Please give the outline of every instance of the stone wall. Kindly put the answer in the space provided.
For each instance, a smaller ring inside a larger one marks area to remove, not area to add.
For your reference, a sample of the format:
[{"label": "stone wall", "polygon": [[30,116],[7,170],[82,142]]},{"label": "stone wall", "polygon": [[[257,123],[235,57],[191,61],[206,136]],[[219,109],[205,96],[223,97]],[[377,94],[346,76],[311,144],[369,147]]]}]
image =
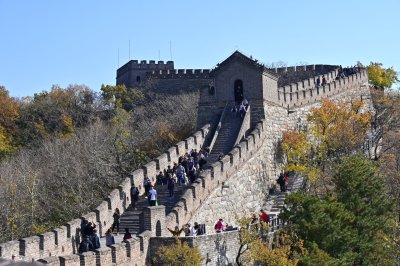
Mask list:
[{"label": "stone wall", "polygon": [[[238,235],[238,231],[231,231],[215,234],[211,234],[194,237],[180,237],[179,239],[184,242],[188,243],[189,247],[196,247],[200,249],[202,260],[200,265],[235,265],[235,261],[240,244]],[[169,245],[175,243],[175,238],[171,237],[155,237],[150,239],[150,251],[149,253],[151,258],[154,258],[158,251],[159,247]]]},{"label": "stone wall", "polygon": [[[121,183],[118,188],[111,191],[107,198],[96,208],[92,211],[80,217],[85,218],[89,221],[97,225],[99,235],[104,236],[106,229],[110,228],[113,220],[112,216],[115,208],[119,208],[122,214],[131,203],[130,194],[130,189],[132,185],[138,186],[140,193],[144,193],[143,180],[145,176],[155,180],[156,173],[177,161],[179,156],[183,155],[192,149],[200,149],[209,132],[210,126],[208,123],[187,139],[179,142],[165,153],[161,155],[154,160],[144,165],[142,169],[135,170],[130,177],[124,179]],[[50,257],[62,257],[77,253],[81,237],[80,229],[81,219],[75,219],[58,228],[38,236],[33,236],[0,244],[0,257],[7,259],[11,259],[13,255],[16,256],[17,260],[32,261]],[[160,224],[161,228],[159,232],[157,230],[157,224],[147,223],[145,228],[151,230],[147,235],[162,235],[165,228],[165,210],[162,215],[164,220]],[[108,253],[104,250],[96,255],[89,255],[87,254],[79,259],[85,261],[84,265],[88,265],[86,261],[95,261],[92,256],[102,257],[106,258]],[[145,218],[148,222],[154,218],[158,220],[160,215],[154,216],[149,212],[145,212]],[[70,260],[76,260],[75,256],[67,259]]]},{"label": "stone wall", "polygon": [[[194,222],[205,223],[207,232],[213,232],[213,226],[218,219],[222,218],[229,224],[235,224],[237,220],[245,213],[258,212],[265,202],[268,196],[269,189],[275,186],[275,181],[281,170],[282,163],[277,154],[277,147],[282,137],[282,132],[289,129],[296,129],[299,120],[303,125],[307,123],[307,115],[312,108],[318,107],[321,103],[317,102],[291,109],[289,114],[288,109],[271,102],[264,102],[265,119],[257,125],[261,136],[254,141],[253,137],[258,135],[254,133],[247,138],[234,148],[229,155],[233,160],[234,164],[230,164],[230,168],[235,170],[230,174],[222,173],[223,177],[220,183],[214,190],[210,190],[208,197],[193,215],[190,221],[193,225]],[[362,95],[369,95],[369,90],[367,84],[367,80],[363,78],[363,82],[358,83],[348,83],[354,85],[342,90],[337,94],[330,96],[332,100],[350,100],[356,98],[360,99]],[[373,106],[370,99],[365,99],[365,110],[369,111],[373,111]],[[208,182],[209,177],[206,172],[204,182]],[[239,152],[240,156],[239,160],[234,159]],[[219,167],[219,161],[214,167]],[[248,145],[252,146],[249,150]],[[223,161],[221,165],[225,165]]]}]

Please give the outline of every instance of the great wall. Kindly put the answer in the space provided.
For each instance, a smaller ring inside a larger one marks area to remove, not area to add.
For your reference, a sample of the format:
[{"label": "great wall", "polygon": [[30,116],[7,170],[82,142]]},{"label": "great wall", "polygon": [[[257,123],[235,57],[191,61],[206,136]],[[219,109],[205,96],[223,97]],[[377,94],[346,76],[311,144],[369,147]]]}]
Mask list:
[{"label": "great wall", "polygon": [[[200,129],[190,137],[179,142],[174,146],[124,179],[118,188],[110,192],[109,196],[96,209],[50,232],[0,244],[0,259],[11,260],[13,256],[18,260],[30,262],[35,261],[49,265],[144,265],[150,262],[158,247],[173,241],[166,229],[196,221],[207,225],[207,232],[212,232],[213,223],[221,217],[230,224],[235,224],[238,214],[257,211],[267,205],[269,192],[273,188],[282,163],[277,151],[277,147],[284,130],[300,128],[307,125],[306,117],[310,109],[318,106],[321,98],[340,99],[364,98],[366,109],[373,111],[368,88],[368,78],[365,70],[361,69],[357,73],[338,79],[338,66],[322,65],[312,65],[272,69],[266,68],[255,60],[237,51],[212,70],[175,70],[172,62],[138,61],[132,60],[117,70],[117,84],[125,84],[129,87],[139,86],[150,80],[157,90],[162,93],[175,93],[182,90],[199,89],[200,93],[198,124]],[[130,188],[134,183],[144,194],[143,181],[144,177],[154,178],[159,171],[166,168],[191,149],[199,149],[204,145],[210,145],[209,169],[203,170],[194,183],[181,189],[179,196],[175,201],[171,202],[161,198],[159,207],[144,207],[138,212],[130,212]],[[119,208],[135,230],[136,236],[108,247],[103,247],[93,252],[78,254],[78,246],[81,239],[80,227],[82,217],[96,224],[100,236],[104,236],[105,230],[111,226],[114,208]],[[182,238],[190,244],[198,246],[203,254],[203,265],[228,265],[234,262],[238,245],[237,231],[218,234],[210,234],[193,238]],[[234,103],[246,99],[250,102],[249,110],[243,119],[232,116],[230,109]],[[317,87],[316,76],[325,77],[326,83]],[[226,155],[218,161],[216,155],[221,152]]]}]

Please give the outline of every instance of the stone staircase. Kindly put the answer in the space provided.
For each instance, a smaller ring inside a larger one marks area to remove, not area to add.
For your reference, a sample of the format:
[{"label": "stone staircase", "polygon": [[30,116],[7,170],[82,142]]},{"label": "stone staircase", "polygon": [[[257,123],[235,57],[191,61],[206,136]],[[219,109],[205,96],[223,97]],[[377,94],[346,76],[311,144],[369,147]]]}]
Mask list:
[{"label": "stone staircase", "polygon": [[[242,117],[228,113],[222,123],[218,136],[211,152],[207,160],[207,165],[210,165],[218,160],[218,157],[221,152],[225,155],[232,150],[235,141],[242,125]],[[119,234],[124,234],[126,228],[128,228],[131,234],[140,234],[143,230],[143,225],[140,224],[140,218],[143,208],[149,206],[147,198],[141,195],[135,209],[130,205],[121,216]],[[166,185],[156,185],[155,188],[158,194],[158,204],[165,206],[167,216],[186,190],[186,186],[177,184],[176,183],[174,191],[174,197],[170,198],[168,190]]]},{"label": "stone staircase", "polygon": [[219,131],[219,133],[215,143],[207,160],[209,166],[213,163],[218,160],[218,156],[222,153],[225,155],[231,151],[233,147],[241,127],[242,123],[242,118],[238,114],[234,114],[230,112],[226,114],[226,115]]},{"label": "stone staircase", "polygon": [[[143,231],[143,227],[140,223],[140,216],[142,213],[142,209],[149,206],[149,203],[146,197],[143,195],[141,195],[135,209],[130,205],[121,216],[119,232],[120,234],[124,234],[126,228],[128,228],[131,234],[138,234]],[[158,204],[165,206],[166,214],[168,214],[179,200],[183,194],[186,190],[186,185],[175,184],[174,193],[174,197],[169,197],[169,192],[166,185],[155,185],[154,188],[156,189],[158,196]]]},{"label": "stone staircase", "polygon": [[296,192],[302,189],[304,184],[304,177],[296,173],[294,173],[289,175],[289,180],[286,192],[275,191],[269,195],[268,199],[266,203],[263,207],[269,215],[271,220],[271,228],[270,232],[272,235],[274,231],[282,226],[283,226],[282,222],[278,217],[284,206],[285,202],[286,195],[291,193]]}]

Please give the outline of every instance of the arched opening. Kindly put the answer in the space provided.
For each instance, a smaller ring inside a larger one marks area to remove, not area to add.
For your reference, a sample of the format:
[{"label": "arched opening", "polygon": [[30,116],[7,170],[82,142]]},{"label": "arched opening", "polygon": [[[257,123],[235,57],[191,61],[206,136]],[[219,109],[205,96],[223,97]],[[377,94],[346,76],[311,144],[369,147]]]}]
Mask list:
[{"label": "arched opening", "polygon": [[161,224],[159,220],[158,220],[156,224],[156,236],[161,236]]},{"label": "arched opening", "polygon": [[139,83],[141,82],[141,77],[139,76],[136,77],[136,82]]},{"label": "arched opening", "polygon": [[235,102],[237,103],[241,103],[243,100],[243,81],[239,79],[234,82],[234,94]]}]

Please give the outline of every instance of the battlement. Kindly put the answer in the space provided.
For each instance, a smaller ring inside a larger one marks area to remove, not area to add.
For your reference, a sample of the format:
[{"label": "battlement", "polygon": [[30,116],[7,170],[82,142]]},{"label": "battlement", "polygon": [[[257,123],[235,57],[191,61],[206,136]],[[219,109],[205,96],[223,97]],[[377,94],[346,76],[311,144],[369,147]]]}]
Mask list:
[{"label": "battlement", "polygon": [[211,70],[209,69],[172,69],[174,70],[166,69],[162,69],[158,70],[154,70],[148,73],[148,77],[151,77],[159,79],[199,79],[210,78],[210,74]]},{"label": "battlement", "polygon": [[[338,70],[335,70],[328,73],[311,78],[295,83],[278,88],[278,101],[281,106],[289,108],[301,106],[319,101],[323,98],[329,97],[334,95],[354,88],[360,86],[368,81],[366,69],[346,77],[337,79]],[[317,86],[316,80],[319,76],[321,81],[324,76],[327,83],[323,85]]]},{"label": "battlement", "polygon": [[[82,215],[81,219],[75,219],[58,228],[38,236],[33,236],[0,244],[0,258],[11,259],[13,255],[17,257],[17,260],[32,261],[52,257],[48,260],[54,261],[54,265],[59,265],[60,260],[70,260],[74,261],[77,257],[85,261],[83,265],[93,265],[86,262],[85,258],[91,258],[95,261],[101,252],[109,253],[101,249],[89,254],[72,255],[77,253],[81,239],[81,234],[80,230],[82,217],[96,225],[100,236],[104,236],[106,229],[110,228],[113,222],[113,211],[118,207],[123,214],[131,203],[130,192],[132,185],[136,185],[139,189],[140,193],[144,194],[143,180],[146,175],[154,181],[156,173],[177,161],[180,156],[193,149],[200,149],[202,146],[210,128],[209,123],[184,141],[179,142],[165,153],[161,155],[154,160],[144,165],[142,169],[138,169],[131,174],[131,176],[124,179],[117,189],[112,190],[108,197],[96,208],[92,212]],[[145,244],[142,236],[140,244],[134,244],[136,250],[140,246],[140,252],[147,254],[143,249],[148,246],[148,239]],[[145,228],[154,229],[150,234],[155,234],[155,230],[151,225],[152,219],[147,219],[148,223],[145,222]],[[99,265],[108,265],[109,258]],[[130,251],[130,254],[138,254],[138,251]],[[145,264],[139,261],[138,265],[143,265]]]},{"label": "battlement", "polygon": [[124,74],[132,70],[144,70],[148,71],[157,70],[173,70],[174,68],[174,62],[172,61],[168,61],[166,62],[162,61],[148,60],[150,61],[145,60],[141,60],[140,62],[137,60],[131,60],[125,64],[117,70],[117,76],[123,75]]}]

